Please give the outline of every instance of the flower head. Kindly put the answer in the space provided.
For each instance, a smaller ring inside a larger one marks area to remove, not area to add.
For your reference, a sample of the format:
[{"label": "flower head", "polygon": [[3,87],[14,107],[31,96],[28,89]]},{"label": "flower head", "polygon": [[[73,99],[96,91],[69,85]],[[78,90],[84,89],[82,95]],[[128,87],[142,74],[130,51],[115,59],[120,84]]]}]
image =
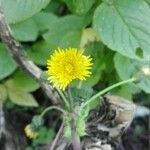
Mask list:
[{"label": "flower head", "polygon": [[53,86],[64,90],[69,85],[71,81],[75,79],[84,80],[91,75],[91,73],[89,70],[89,68],[90,70],[92,65],[90,56],[87,56],[83,55],[83,51],[79,50],[78,50],[75,48],[71,48],[67,49],[61,49],[55,50],[55,51],[50,57],[47,62],[47,67],[48,71],[47,71],[49,76],[48,80],[52,83],[53,83]]},{"label": "flower head", "polygon": [[25,128],[24,130],[27,137],[31,139],[33,139],[37,138],[38,134],[35,130],[34,132],[34,130],[31,125],[32,124],[28,124]]}]

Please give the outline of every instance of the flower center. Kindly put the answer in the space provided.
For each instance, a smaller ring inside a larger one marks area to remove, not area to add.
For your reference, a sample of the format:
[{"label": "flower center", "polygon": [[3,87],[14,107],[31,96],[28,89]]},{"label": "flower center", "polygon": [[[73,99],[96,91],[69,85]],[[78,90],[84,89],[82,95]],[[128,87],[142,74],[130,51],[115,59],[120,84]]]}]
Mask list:
[{"label": "flower center", "polygon": [[71,64],[67,64],[65,67],[66,72],[69,74],[71,74],[73,71],[73,66]]}]

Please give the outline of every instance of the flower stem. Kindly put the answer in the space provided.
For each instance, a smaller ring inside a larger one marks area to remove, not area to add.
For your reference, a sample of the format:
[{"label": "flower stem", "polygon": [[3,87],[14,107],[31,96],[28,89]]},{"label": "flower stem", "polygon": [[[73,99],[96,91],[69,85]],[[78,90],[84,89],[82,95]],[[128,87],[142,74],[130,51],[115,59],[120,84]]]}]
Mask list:
[{"label": "flower stem", "polygon": [[40,116],[42,117],[49,111],[55,109],[65,114],[67,112],[61,108],[60,108],[56,106],[51,106],[49,107],[48,107],[42,112]]},{"label": "flower stem", "polygon": [[57,88],[58,93],[59,93],[63,100],[68,110],[70,110],[70,105],[66,98],[61,90]]},{"label": "flower stem", "polygon": [[68,87],[68,92],[70,103],[71,110],[73,110],[73,99],[70,87]]},{"label": "flower stem", "polygon": [[82,105],[82,109],[86,107],[88,105],[94,100],[100,96],[113,89],[121,85],[133,82],[137,80],[136,78],[132,78],[124,81],[122,81],[111,86],[99,92],[93,96],[87,101]]}]

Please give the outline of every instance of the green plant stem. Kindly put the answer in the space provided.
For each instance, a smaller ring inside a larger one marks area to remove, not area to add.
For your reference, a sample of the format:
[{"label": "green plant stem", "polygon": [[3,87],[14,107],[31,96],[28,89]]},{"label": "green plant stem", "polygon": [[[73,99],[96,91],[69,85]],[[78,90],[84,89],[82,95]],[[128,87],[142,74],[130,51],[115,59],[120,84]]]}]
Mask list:
[{"label": "green plant stem", "polygon": [[82,105],[82,109],[89,105],[91,102],[100,96],[113,89],[121,85],[129,83],[136,81],[136,78],[132,78],[124,81],[122,81],[111,86],[99,92],[93,96],[87,101]]},{"label": "green plant stem", "polygon": [[66,114],[66,111],[61,108],[60,108],[56,106],[52,106],[48,107],[42,112],[40,116],[42,117],[49,111],[54,109],[59,111],[65,114]]},{"label": "green plant stem", "polygon": [[67,107],[68,110],[70,110],[70,105],[66,98],[61,90],[57,88],[57,90],[64,102],[66,107]]},{"label": "green plant stem", "polygon": [[70,87],[68,87],[68,92],[70,103],[71,110],[73,110],[73,99]]}]

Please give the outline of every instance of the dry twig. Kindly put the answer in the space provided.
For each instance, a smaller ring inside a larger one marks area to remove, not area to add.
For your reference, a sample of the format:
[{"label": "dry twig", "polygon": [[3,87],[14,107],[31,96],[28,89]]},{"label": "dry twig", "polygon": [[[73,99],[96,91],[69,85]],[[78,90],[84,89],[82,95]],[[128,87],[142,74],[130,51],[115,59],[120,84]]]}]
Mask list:
[{"label": "dry twig", "polygon": [[10,31],[10,29],[8,25],[5,20],[5,18],[3,14],[1,6],[0,7],[0,35],[1,39],[8,49],[8,51],[10,54],[14,59],[21,69],[34,78],[40,85],[43,90],[46,94],[52,101],[53,103],[57,103],[58,99],[58,95],[57,94],[50,85],[41,79],[42,71],[39,67],[34,64],[31,60],[28,60],[25,54],[25,52],[21,45],[14,39]]}]

